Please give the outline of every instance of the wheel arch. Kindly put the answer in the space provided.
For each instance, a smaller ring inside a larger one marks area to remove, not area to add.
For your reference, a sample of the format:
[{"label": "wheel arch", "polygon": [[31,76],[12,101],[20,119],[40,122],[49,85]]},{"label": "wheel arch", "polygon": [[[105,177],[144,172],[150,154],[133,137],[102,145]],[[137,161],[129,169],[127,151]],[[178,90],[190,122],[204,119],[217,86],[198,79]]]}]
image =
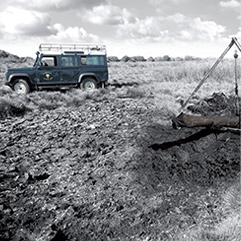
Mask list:
[{"label": "wheel arch", "polygon": [[17,79],[21,79],[25,80],[28,84],[30,88],[33,88],[33,84],[30,78],[27,74],[12,74],[9,78],[9,82],[12,86],[15,80],[16,81]]},{"label": "wheel arch", "polygon": [[93,73],[83,73],[85,74],[81,74],[79,77],[79,85],[87,78],[93,78],[98,84],[99,80],[98,76]]}]

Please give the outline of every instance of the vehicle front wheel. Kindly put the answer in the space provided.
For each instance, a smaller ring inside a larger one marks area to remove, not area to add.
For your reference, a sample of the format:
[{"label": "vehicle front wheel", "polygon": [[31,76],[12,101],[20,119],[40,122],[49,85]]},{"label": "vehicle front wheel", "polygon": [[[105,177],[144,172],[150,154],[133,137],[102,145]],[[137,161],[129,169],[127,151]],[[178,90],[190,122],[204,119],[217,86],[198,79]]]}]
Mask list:
[{"label": "vehicle front wheel", "polygon": [[86,78],[88,79],[83,80],[80,87],[81,87],[82,90],[93,90],[97,89],[97,83],[94,79],[90,78]]},{"label": "vehicle front wheel", "polygon": [[22,79],[18,79],[14,81],[13,86],[13,90],[19,94],[26,94],[30,92],[30,88],[28,84],[25,80]]}]

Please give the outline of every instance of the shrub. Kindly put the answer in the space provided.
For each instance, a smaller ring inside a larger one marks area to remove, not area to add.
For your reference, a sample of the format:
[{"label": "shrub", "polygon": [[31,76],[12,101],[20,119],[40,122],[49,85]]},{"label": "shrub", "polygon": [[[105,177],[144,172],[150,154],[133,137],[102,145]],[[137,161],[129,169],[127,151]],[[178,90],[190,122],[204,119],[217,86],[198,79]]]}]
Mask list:
[{"label": "shrub", "polygon": [[10,54],[5,51],[1,50],[0,51],[0,57],[3,58],[7,58],[9,55]]},{"label": "shrub", "polygon": [[21,102],[16,102],[13,98],[13,100],[8,99],[10,98],[0,97],[0,119],[2,119],[6,118],[10,116],[15,116],[24,115],[27,110],[28,112],[28,108]]},{"label": "shrub", "polygon": [[181,57],[177,57],[176,56],[175,61],[182,61],[185,60]]},{"label": "shrub", "polygon": [[130,58],[132,59],[131,60],[137,61],[140,62],[144,62],[147,60],[142,56],[134,56]]},{"label": "shrub", "polygon": [[149,62],[154,62],[156,60],[152,57],[150,57],[146,60]]},{"label": "shrub", "polygon": [[185,56],[184,59],[186,61],[190,61],[195,60],[195,57],[191,56]]},{"label": "shrub", "polygon": [[0,96],[3,97],[5,95],[13,93],[13,90],[7,86],[4,85],[0,87]]},{"label": "shrub", "polygon": [[164,55],[163,57],[163,61],[171,61],[171,59],[168,55]]},{"label": "shrub", "polygon": [[162,57],[158,56],[160,57],[155,57],[155,61],[158,62],[164,61],[163,58],[164,57]]},{"label": "shrub", "polygon": [[119,62],[120,60],[115,56],[108,56],[107,59],[108,62]]},{"label": "shrub", "polygon": [[130,57],[129,57],[125,55],[126,56],[124,56],[121,58],[121,62],[126,62],[130,60]]}]

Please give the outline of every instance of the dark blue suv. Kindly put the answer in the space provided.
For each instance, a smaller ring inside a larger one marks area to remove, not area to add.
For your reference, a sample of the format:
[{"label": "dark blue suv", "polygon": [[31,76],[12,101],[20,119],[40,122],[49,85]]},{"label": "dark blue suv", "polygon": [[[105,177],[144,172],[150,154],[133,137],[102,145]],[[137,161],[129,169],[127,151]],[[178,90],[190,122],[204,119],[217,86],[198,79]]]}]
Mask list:
[{"label": "dark blue suv", "polygon": [[61,88],[78,87],[84,90],[91,90],[99,88],[103,88],[106,86],[108,79],[108,70],[106,52],[106,47],[103,45],[92,45],[70,44],[40,44],[35,61],[33,67],[23,68],[9,68],[5,74],[6,80],[6,85],[9,85],[15,92],[26,94],[32,90],[45,89],[49,88],[52,89]]}]

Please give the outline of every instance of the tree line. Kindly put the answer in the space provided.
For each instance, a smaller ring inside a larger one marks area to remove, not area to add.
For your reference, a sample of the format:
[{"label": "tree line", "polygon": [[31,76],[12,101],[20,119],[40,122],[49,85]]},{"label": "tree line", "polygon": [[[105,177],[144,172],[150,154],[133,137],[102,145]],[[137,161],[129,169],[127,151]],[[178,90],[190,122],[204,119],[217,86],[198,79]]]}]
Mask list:
[{"label": "tree line", "polygon": [[201,60],[201,58],[192,56],[178,57],[171,57],[168,55],[161,56],[153,58],[154,57],[145,58],[142,56],[136,56],[130,57],[126,55],[119,59],[118,57],[114,56],[108,56],[107,58],[108,62],[145,62],[145,61],[149,62],[153,62],[170,61],[186,61]]}]

